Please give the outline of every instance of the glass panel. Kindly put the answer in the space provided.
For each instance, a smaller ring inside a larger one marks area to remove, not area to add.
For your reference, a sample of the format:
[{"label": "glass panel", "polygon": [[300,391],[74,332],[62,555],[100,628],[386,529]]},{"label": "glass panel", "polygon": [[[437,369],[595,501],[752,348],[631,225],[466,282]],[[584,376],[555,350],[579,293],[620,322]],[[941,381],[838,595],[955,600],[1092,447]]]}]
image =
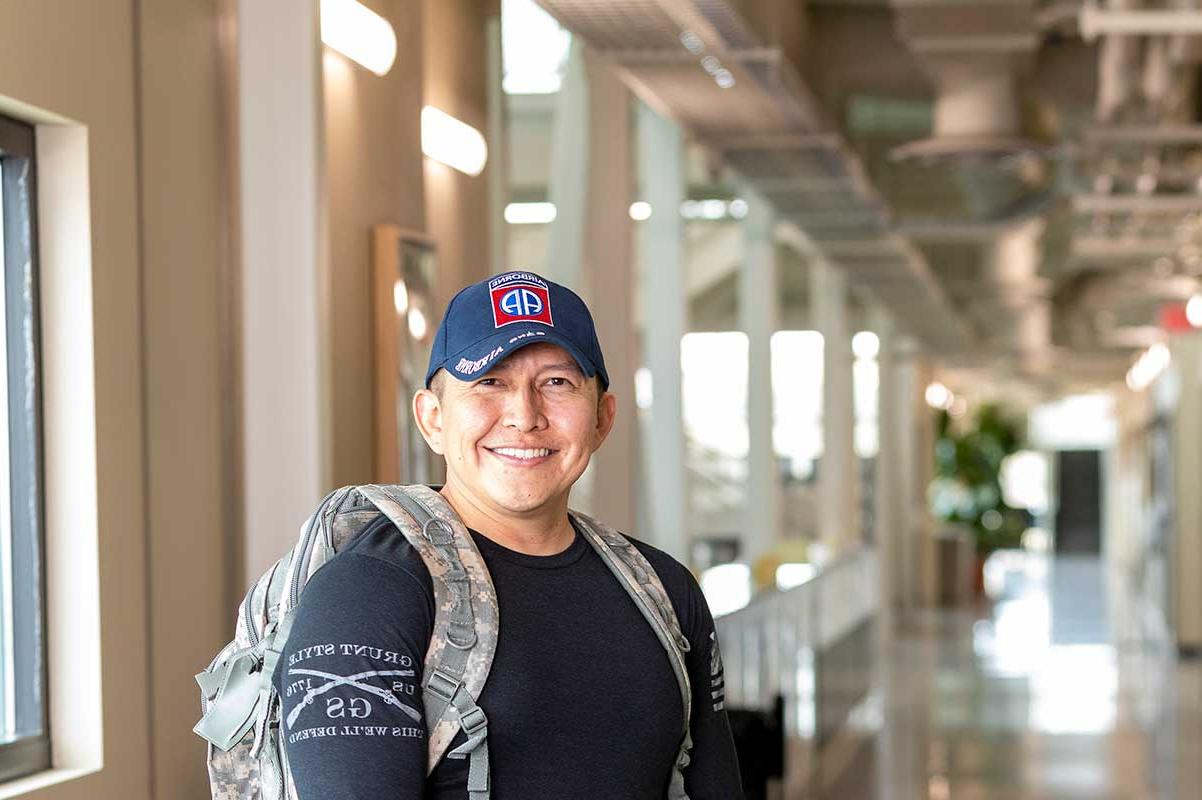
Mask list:
[{"label": "glass panel", "polygon": [[690,496],[690,506],[702,528],[706,529],[705,521],[720,522],[725,514],[741,509],[745,503],[749,435],[747,417],[748,339],[742,331],[688,333],[681,339],[682,409],[686,440],[686,463]]},{"label": "glass panel", "polygon": [[571,41],[571,34],[560,26],[555,19],[532,0],[502,0],[502,15],[503,89],[507,94],[544,94],[559,92]]},{"label": "glass panel", "polygon": [[824,369],[823,358],[824,341],[821,332],[810,330],[778,331],[771,336],[771,353],[774,420],[774,447],[778,456],[786,460],[793,480],[808,481],[813,475],[816,462],[823,452],[822,418]]},{"label": "glass panel", "polygon": [[[0,457],[0,742],[6,743],[16,739],[15,701],[14,634],[12,583],[13,570],[9,482],[9,461]],[[0,454],[8,453],[8,403],[0,403]],[[0,397],[7,398],[7,364],[0,371]],[[0,358],[6,362],[7,349],[4,345],[6,326],[0,322]],[[5,220],[5,192],[0,189],[0,223]],[[0,158],[0,188],[5,186],[6,161]],[[0,255],[5,253],[5,224],[0,224]],[[0,316],[4,311],[3,304],[0,304]]]},{"label": "glass panel", "polygon": [[27,130],[21,153],[9,150],[0,162],[0,217],[3,229],[4,303],[0,305],[0,399],[0,475],[0,745],[45,733],[44,636],[43,623],[40,468],[40,392],[38,383],[35,251],[33,231],[34,182],[31,133]]}]

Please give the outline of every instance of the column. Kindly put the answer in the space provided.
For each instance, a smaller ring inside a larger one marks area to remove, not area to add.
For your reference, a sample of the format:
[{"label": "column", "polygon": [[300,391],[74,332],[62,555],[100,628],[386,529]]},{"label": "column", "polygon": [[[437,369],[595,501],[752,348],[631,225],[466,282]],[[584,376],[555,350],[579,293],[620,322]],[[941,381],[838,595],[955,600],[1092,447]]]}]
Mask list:
[{"label": "column", "polygon": [[[1202,651],[1202,591],[1197,577],[1202,566],[1202,497],[1198,491],[1198,476],[1202,466],[1202,333],[1175,336],[1171,342],[1172,368],[1154,387],[1160,409],[1172,409],[1172,467],[1173,527],[1169,544],[1170,625],[1179,651],[1196,655]],[[1154,494],[1164,492],[1153,487]]]},{"label": "column", "polygon": [[325,171],[322,126],[323,101],[318,3],[309,0],[299,14],[296,3],[285,0],[240,0],[238,7],[239,162],[241,166],[242,320],[243,493],[246,539],[245,580],[252,581],[294,543],[297,529],[328,488],[329,428],[325,326],[321,290],[327,260],[322,192]]},{"label": "column", "polygon": [[845,275],[820,256],[810,261],[811,314],[817,328],[824,338],[823,431],[823,453],[819,467],[819,500],[818,519],[819,536],[829,557],[835,557],[856,547],[860,539],[857,502],[858,468],[854,445],[853,365],[847,307],[847,288]]},{"label": "column", "polygon": [[902,413],[909,408],[900,395],[895,325],[891,316],[883,307],[875,306],[869,312],[869,327],[877,334],[880,344],[878,355],[879,384],[878,395],[879,443],[875,481],[875,528],[880,566],[882,608],[886,613],[902,607],[904,577],[901,558],[904,510],[904,502],[901,464],[906,463],[901,454],[901,434],[904,424]]},{"label": "column", "polygon": [[557,96],[554,115],[548,200],[556,207],[556,218],[550,226],[546,269],[547,277],[579,291],[589,190],[589,88],[583,42],[574,37],[560,91]]},{"label": "column", "polygon": [[636,293],[633,244],[633,225],[628,209],[633,193],[633,152],[630,94],[610,65],[586,53],[588,88],[588,209],[584,227],[582,292],[589,299],[618,408],[614,428],[591,464],[589,494],[593,510],[617,529],[635,533],[637,485],[637,411],[634,392],[634,377],[639,361],[634,304]]},{"label": "column", "polygon": [[638,170],[643,190],[640,197],[652,206],[651,217],[641,224],[639,241],[643,280],[641,290],[645,362],[651,374],[653,399],[643,447],[646,478],[644,492],[651,524],[650,539],[656,545],[687,564],[690,539],[686,509],[686,491],[681,384],[680,341],[686,330],[686,290],[683,256],[683,233],[679,210],[684,198],[685,183],[682,135],[678,126],[640,103],[637,114]]},{"label": "column", "polygon": [[749,437],[746,525],[742,531],[742,559],[752,565],[776,546],[780,535],[781,486],[773,438],[773,403],[770,340],[778,325],[779,301],[775,239],[775,211],[768,202],[751,192],[745,192],[749,211],[743,222],[744,260],[739,275],[739,305],[740,327],[748,335],[748,387],[747,410]]},{"label": "column", "polygon": [[499,2],[486,21],[488,85],[487,105],[488,179],[490,228],[489,274],[498,274],[508,269],[508,226],[505,220],[504,211],[509,199],[509,176],[508,118],[503,85],[502,25]]},{"label": "column", "polygon": [[899,590],[904,610],[933,606],[937,598],[937,579],[935,559],[935,520],[929,507],[928,490],[934,471],[934,447],[935,435],[934,414],[925,401],[925,390],[933,378],[933,366],[914,340],[907,337],[897,339],[894,352],[900,421],[898,459],[894,468],[900,472],[901,514],[898,521],[899,561]]}]

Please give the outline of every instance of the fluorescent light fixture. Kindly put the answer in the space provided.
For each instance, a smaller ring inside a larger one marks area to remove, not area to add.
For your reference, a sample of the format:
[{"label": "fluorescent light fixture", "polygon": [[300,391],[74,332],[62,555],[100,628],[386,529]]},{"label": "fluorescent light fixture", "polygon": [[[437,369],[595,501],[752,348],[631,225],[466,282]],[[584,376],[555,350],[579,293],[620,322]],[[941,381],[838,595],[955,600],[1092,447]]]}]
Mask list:
[{"label": "fluorescent light fixture", "polygon": [[640,409],[646,410],[651,408],[653,404],[653,377],[649,368],[645,367],[640,367],[636,370],[634,378],[636,406]]},{"label": "fluorescent light fixture", "polygon": [[873,359],[877,358],[880,348],[880,344],[879,337],[873,331],[860,331],[853,336],[852,341],[852,350],[856,358],[861,359]]},{"label": "fluorescent light fixture", "polygon": [[684,200],[681,205],[681,214],[685,219],[714,221],[726,218],[741,219],[746,217],[749,209],[746,201],[739,198],[734,199],[728,202],[718,198],[709,198],[697,200]]},{"label": "fluorescent light fixture", "polygon": [[417,306],[410,308],[407,317],[409,330],[413,338],[420,341],[425,338],[428,328],[428,324],[424,314]]},{"label": "fluorescent light fixture", "polygon": [[478,176],[483,170],[488,158],[487,145],[483,136],[473,127],[432,106],[424,106],[421,113],[422,149],[426,156],[471,176]]},{"label": "fluorescent light fixture", "polygon": [[690,30],[685,30],[680,35],[680,40],[683,46],[690,52],[696,55],[700,55],[705,49],[704,43],[696,33]]},{"label": "fluorescent light fixture", "polygon": [[1168,347],[1162,343],[1157,343],[1148,348],[1137,360],[1135,364],[1130,368],[1126,376],[1126,383],[1132,391],[1142,391],[1151,385],[1169,365],[1171,357]]},{"label": "fluorescent light fixture", "polygon": [[650,218],[652,214],[652,208],[651,204],[645,201],[636,201],[629,206],[629,214],[632,220],[637,221],[644,221]]},{"label": "fluorescent light fixture", "polygon": [[397,314],[402,315],[407,313],[409,306],[409,301],[407,287],[403,280],[398,278],[394,283],[393,292],[394,306]]},{"label": "fluorescent light fixture", "polygon": [[397,51],[397,42],[394,30],[387,20],[355,0],[321,0],[320,13],[321,37],[324,44],[380,76],[386,75],[394,63]]},{"label": "fluorescent light fixture", "polygon": [[952,392],[943,384],[937,381],[932,383],[926,388],[925,395],[925,399],[928,405],[933,408],[946,410],[950,409],[954,402],[955,398]]},{"label": "fluorescent light fixture", "polygon": [[1196,328],[1202,328],[1202,293],[1191,297],[1186,306],[1186,318],[1190,325]]},{"label": "fluorescent light fixture", "polygon": [[516,225],[525,224],[547,224],[553,222],[557,215],[557,210],[554,204],[547,202],[524,202],[522,203],[511,203],[506,206],[504,216],[507,223]]}]

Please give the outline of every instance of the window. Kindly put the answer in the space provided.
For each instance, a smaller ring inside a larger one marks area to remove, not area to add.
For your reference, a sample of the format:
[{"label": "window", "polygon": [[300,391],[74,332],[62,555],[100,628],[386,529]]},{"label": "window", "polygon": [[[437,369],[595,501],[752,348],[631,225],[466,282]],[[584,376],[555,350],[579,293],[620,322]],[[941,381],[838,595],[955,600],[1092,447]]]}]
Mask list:
[{"label": "window", "polygon": [[34,131],[31,126],[0,116],[0,251],[3,267],[3,302],[0,306],[0,397],[7,400],[0,403],[0,781],[50,767],[46,688],[45,621],[42,472],[39,292],[36,246],[36,200]]},{"label": "window", "polygon": [[502,0],[502,16],[503,90],[508,94],[546,94],[559,92],[571,43],[571,35],[548,13],[531,0]]}]

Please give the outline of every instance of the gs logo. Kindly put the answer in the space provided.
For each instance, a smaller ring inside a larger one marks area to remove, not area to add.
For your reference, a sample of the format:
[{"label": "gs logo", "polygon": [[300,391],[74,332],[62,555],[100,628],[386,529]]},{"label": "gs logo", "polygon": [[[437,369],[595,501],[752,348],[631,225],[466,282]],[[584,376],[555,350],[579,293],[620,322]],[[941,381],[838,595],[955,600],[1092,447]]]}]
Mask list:
[{"label": "gs logo", "polygon": [[372,712],[372,707],[368,700],[360,697],[352,698],[349,702],[337,697],[327,698],[327,707],[326,711],[327,717],[332,719],[343,718],[348,715],[352,718],[361,719],[369,717]]}]

